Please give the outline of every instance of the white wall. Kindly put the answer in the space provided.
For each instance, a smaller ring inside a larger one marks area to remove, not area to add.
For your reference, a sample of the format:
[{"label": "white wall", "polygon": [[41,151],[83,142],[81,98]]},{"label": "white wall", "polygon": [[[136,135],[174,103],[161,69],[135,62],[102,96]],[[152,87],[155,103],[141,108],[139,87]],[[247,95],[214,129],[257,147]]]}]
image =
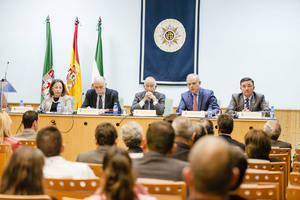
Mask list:
[{"label": "white wall", "polygon": [[[7,60],[11,62],[8,71],[7,79],[14,85],[19,93],[7,95],[10,102],[17,102],[22,99],[26,102],[39,102],[41,81],[45,50],[45,18],[49,13],[51,21],[54,63],[56,78],[64,79],[67,71],[72,45],[75,17],[78,16],[81,23],[79,27],[78,42],[83,88],[85,92],[90,87],[91,73],[97,38],[96,28],[98,17],[101,16],[103,21],[103,35],[104,72],[110,88],[119,90],[119,96],[124,98],[125,104],[130,105],[135,92],[143,88],[138,84],[140,43],[140,0],[25,0],[0,0],[0,77],[3,77]],[[269,102],[277,108],[300,108],[300,82],[298,78],[300,73],[300,0],[202,0],[200,6],[200,41],[199,72],[204,88],[213,89],[217,98],[221,100],[221,106],[227,106],[232,93],[239,92],[239,79],[245,76],[251,76],[255,81],[256,91],[264,93]],[[174,100],[176,106],[179,101],[180,93],[187,89],[183,86],[159,86],[159,90]]]}]

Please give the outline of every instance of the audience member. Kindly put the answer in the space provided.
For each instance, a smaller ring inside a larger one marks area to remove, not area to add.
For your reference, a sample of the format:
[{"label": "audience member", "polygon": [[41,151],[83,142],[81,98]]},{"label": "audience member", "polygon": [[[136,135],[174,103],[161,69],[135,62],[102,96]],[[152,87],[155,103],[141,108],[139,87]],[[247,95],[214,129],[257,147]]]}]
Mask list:
[{"label": "audience member", "polygon": [[0,144],[10,144],[13,151],[14,151],[20,146],[20,142],[17,140],[11,137],[10,130],[12,122],[11,119],[8,114],[4,111],[0,111]]},{"label": "audience member", "polygon": [[176,114],[170,114],[166,116],[163,118],[163,121],[165,121],[171,124],[172,124],[173,120],[180,115]]},{"label": "audience member", "polygon": [[206,135],[208,135],[206,128],[199,122],[192,122],[194,129],[195,134],[193,143],[195,143],[202,137]]},{"label": "audience member", "polygon": [[188,118],[182,116],[178,116],[180,117],[175,118],[172,124],[172,126],[175,132],[175,141],[177,145],[177,147],[173,154],[169,157],[188,162],[188,155],[192,146],[194,142],[195,132],[194,127],[192,121]]},{"label": "audience member", "polygon": [[148,195],[142,186],[135,182],[133,173],[132,168],[132,162],[127,152],[121,148],[115,147],[111,147],[106,153],[104,157],[103,169],[104,171],[101,183],[101,185],[94,194],[86,199],[89,200],[152,200],[156,199]]},{"label": "audience member", "polygon": [[193,147],[191,151],[189,156],[190,166],[184,168],[183,173],[186,184],[189,189],[190,199],[205,199],[223,200],[228,199],[228,192],[230,188],[232,183],[238,179],[238,169],[235,167],[233,167],[233,159],[231,153],[231,145],[224,140],[218,137],[210,136],[205,136],[198,141]]},{"label": "audience member", "polygon": [[111,123],[105,122],[99,124],[96,128],[95,133],[95,138],[97,146],[98,146],[97,149],[86,152],[80,153],[77,157],[76,161],[78,162],[95,163],[102,164],[104,155],[110,147],[116,144],[117,136],[117,131],[114,126]]},{"label": "audience member", "polygon": [[281,133],[281,126],[279,122],[275,120],[268,120],[264,126],[264,131],[268,134],[271,139],[271,143],[272,147],[287,148],[292,148],[291,144],[283,141],[278,140],[279,137]]},{"label": "audience member", "polygon": [[64,151],[64,147],[62,144],[62,137],[60,132],[56,127],[49,126],[42,129],[38,132],[36,140],[37,146],[44,154],[46,157],[45,165],[43,170],[45,178],[60,178],[81,179],[96,178],[93,172],[89,167],[89,166],[83,163],[79,163],[67,161],[59,155]]},{"label": "audience member", "polygon": [[15,135],[14,134],[14,138],[18,139],[19,140],[36,139],[36,133],[38,129],[38,113],[35,111],[26,111],[23,115],[22,120],[23,126],[24,124],[24,129],[22,132]]},{"label": "audience member", "polygon": [[145,147],[149,152],[145,153],[143,158],[135,159],[133,165],[138,177],[141,178],[148,178],[169,180],[178,181],[182,181],[182,169],[189,164],[186,162],[171,158],[167,158],[176,148],[176,144],[174,144],[174,140],[175,134],[173,129],[170,123],[163,121],[157,121],[150,124],[147,131],[146,138],[146,142]]},{"label": "audience member", "polygon": [[208,135],[214,135],[214,127],[212,121],[206,118],[202,118],[204,119],[200,119],[199,122],[206,128]]},{"label": "audience member", "polygon": [[219,136],[223,138],[229,142],[230,143],[234,145],[240,146],[239,147],[243,150],[245,150],[245,146],[244,144],[237,141],[233,139],[232,140],[231,133],[232,133],[234,124],[232,116],[228,114],[221,114],[217,119],[217,123]]},{"label": "audience member", "polygon": [[143,150],[141,146],[142,146],[143,134],[143,130],[141,126],[136,122],[135,121],[131,121],[126,123],[121,127],[121,131],[122,139],[128,148],[127,153],[128,151],[129,155],[132,159],[136,158],[140,158],[143,157]]}]

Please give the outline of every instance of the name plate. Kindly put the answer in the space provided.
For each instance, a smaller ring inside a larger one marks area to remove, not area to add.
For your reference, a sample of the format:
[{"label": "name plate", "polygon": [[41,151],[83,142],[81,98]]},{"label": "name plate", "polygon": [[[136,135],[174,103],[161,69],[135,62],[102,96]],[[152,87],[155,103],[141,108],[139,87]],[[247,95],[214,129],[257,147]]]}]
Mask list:
[{"label": "name plate", "polygon": [[156,116],[156,110],[149,110],[135,109],[133,112],[133,116]]},{"label": "name plate", "polygon": [[103,114],[104,112],[104,110],[102,109],[86,108],[78,108],[77,113],[79,115],[96,115]]},{"label": "name plate", "polygon": [[264,118],[262,116],[262,112],[238,112],[238,118],[243,119],[250,119],[248,118],[253,119],[260,119]]},{"label": "name plate", "polygon": [[23,107],[25,106],[14,106],[12,107],[10,112],[15,113],[25,113],[26,111],[33,110],[33,107],[29,106]]},{"label": "name plate", "polygon": [[205,111],[182,111],[182,116],[186,117],[199,118],[205,118]]}]

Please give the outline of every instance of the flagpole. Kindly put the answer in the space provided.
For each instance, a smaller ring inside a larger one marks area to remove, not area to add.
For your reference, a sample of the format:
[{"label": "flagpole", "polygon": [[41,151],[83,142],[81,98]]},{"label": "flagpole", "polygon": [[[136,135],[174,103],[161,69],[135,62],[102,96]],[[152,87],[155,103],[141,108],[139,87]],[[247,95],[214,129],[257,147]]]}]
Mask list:
[{"label": "flagpole", "polygon": [[76,17],[75,21],[75,25],[76,27],[79,23],[78,17]]}]

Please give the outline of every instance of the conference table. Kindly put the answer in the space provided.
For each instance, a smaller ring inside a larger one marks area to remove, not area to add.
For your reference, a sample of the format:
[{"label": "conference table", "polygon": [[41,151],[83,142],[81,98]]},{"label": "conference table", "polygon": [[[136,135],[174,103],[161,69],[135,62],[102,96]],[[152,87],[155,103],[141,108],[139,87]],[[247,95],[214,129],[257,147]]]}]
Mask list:
[{"label": "conference table", "polygon": [[[149,124],[155,121],[164,119],[161,117],[145,117],[123,116],[101,115],[97,116],[93,115],[67,115],[45,114],[39,114],[39,129],[40,129],[46,126],[55,126],[61,131],[63,139],[63,143],[65,147],[62,156],[68,160],[75,161],[77,156],[81,152],[85,152],[96,148],[95,136],[94,138],[95,130],[97,125],[103,122],[109,122],[113,124],[116,128],[118,132],[118,140],[117,142],[118,146],[126,148],[121,138],[120,127],[125,123],[129,121],[135,121],[140,124],[143,128],[143,133],[145,137],[147,129]],[[245,119],[234,119],[234,128],[232,134],[232,138],[244,143],[244,136],[248,131],[250,127],[257,128],[263,128],[264,124],[267,120],[259,119],[255,120]],[[12,124],[11,131],[12,135],[21,132],[23,128],[22,123],[22,114],[9,113],[12,120]],[[216,123],[216,119],[211,119],[215,127]],[[193,122],[199,120],[198,118],[192,118]],[[215,135],[217,135],[217,130],[215,130]]]}]

